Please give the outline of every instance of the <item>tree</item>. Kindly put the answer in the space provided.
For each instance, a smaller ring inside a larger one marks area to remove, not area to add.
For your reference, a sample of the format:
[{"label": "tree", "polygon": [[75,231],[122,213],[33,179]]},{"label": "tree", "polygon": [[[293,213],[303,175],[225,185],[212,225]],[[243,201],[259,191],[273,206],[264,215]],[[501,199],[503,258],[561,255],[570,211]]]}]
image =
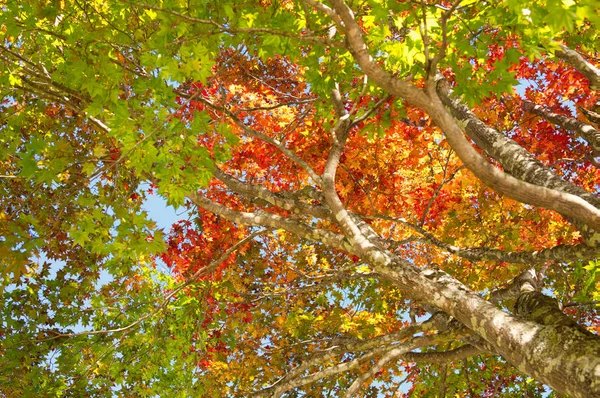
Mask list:
[{"label": "tree", "polygon": [[[593,1],[488,2],[468,1],[292,1],[196,2],[184,1],[114,2],[102,1],[2,2],[2,101],[1,175],[3,289],[0,389],[7,396],[55,395],[268,396],[346,396],[401,395],[397,386],[409,381],[411,396],[540,395],[545,383],[559,393],[580,397],[600,395],[600,340],[598,336],[598,248],[600,243],[598,95],[600,72],[595,64],[598,16]],[[157,194],[188,215],[168,232],[157,227],[144,208],[144,199]]]}]

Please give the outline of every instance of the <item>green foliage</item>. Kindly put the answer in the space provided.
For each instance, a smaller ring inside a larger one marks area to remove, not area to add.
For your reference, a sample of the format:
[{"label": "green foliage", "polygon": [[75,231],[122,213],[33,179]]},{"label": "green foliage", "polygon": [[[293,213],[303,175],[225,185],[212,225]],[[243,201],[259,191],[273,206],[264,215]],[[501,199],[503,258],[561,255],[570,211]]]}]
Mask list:
[{"label": "green foliage", "polygon": [[[231,396],[259,389],[307,353],[305,342],[339,338],[362,342],[399,328],[412,310],[392,284],[374,278],[369,267],[321,245],[308,246],[302,239],[274,233],[262,238],[270,251],[244,248],[233,262],[184,286],[200,262],[166,269],[159,256],[175,248],[143,207],[149,195],[159,195],[173,208],[193,208],[187,200],[192,192],[211,192],[214,167],[226,163],[240,146],[253,144],[226,115],[237,104],[219,103],[212,109],[203,102],[229,96],[230,86],[211,86],[215,77],[225,76],[238,85],[263,85],[249,94],[320,101],[337,88],[365,114],[386,89],[363,79],[363,72],[343,43],[345,39],[328,17],[299,1],[214,1],[150,0],[141,3],[121,1],[0,1],[0,86],[3,99],[0,128],[0,284],[3,295],[0,312],[0,396]],[[516,68],[525,59],[550,58],[560,39],[580,46],[583,51],[596,51],[598,16],[594,0],[504,1],[500,2],[462,1],[443,26],[446,4],[369,0],[356,3],[355,13],[376,63],[392,75],[418,84],[428,77],[431,59],[447,47],[437,66],[455,85],[455,93],[472,107],[511,93],[518,84]],[[520,226],[502,226],[501,211],[536,225],[527,208],[497,209],[496,197],[486,200],[463,174],[457,194],[475,203],[449,215],[439,227],[449,241],[475,246],[485,243],[470,228],[486,210],[491,226],[503,227],[504,236],[497,238],[506,250],[522,247]],[[451,152],[441,135],[422,137],[405,136],[380,148],[402,156],[384,159],[400,182],[389,181],[393,194],[434,191],[436,174],[432,147],[450,160]],[[454,390],[484,394],[492,381],[509,385],[504,394],[540,394],[541,386],[527,382],[501,359],[491,358],[485,370],[477,357],[448,370],[447,377]],[[413,115],[405,102],[389,99],[374,122],[362,127],[356,157],[346,164],[344,180],[367,162],[360,150],[393,134],[399,120],[418,126],[419,135],[429,119]],[[333,107],[324,100],[305,114],[303,134],[292,145],[319,148],[306,155],[319,167],[330,143],[329,126],[334,124]],[[568,278],[552,277],[551,289],[570,298],[575,285],[577,301],[600,300],[598,281],[600,263],[574,264]],[[247,166],[237,177],[246,182],[258,181],[277,191],[304,185],[307,178],[265,149],[251,161],[274,162],[278,177],[269,179]],[[237,227],[198,217],[195,232],[207,239],[190,250],[190,257],[206,254],[211,261],[224,253]],[[442,370],[439,366],[423,376],[396,363],[381,376],[383,391],[402,375],[413,374],[416,396],[431,396]],[[484,266],[470,273],[463,262],[445,260],[447,271],[484,291],[499,283]],[[237,108],[236,118],[257,125],[278,139],[287,140],[296,120],[266,123]],[[280,60],[275,81],[294,73],[301,77],[282,94],[258,75],[272,59]],[[311,271],[321,278],[338,265],[357,277],[332,282],[326,291],[310,291]],[[229,78],[228,51],[258,64]],[[256,285],[274,297],[257,310],[246,302]],[[344,375],[315,387],[335,392],[349,387],[352,375]],[[281,285],[308,291],[286,301]],[[378,190],[365,174],[359,191]],[[345,184],[340,190],[352,206],[358,203]],[[425,261],[426,256],[413,246],[410,261]],[[262,103],[272,115],[279,111],[275,99]],[[239,211],[239,203],[224,194],[219,199]],[[382,214],[390,211],[386,196],[377,203]],[[268,345],[290,346],[289,352],[269,351]],[[417,208],[412,198],[396,207]],[[502,277],[516,273],[514,266],[506,266]],[[391,169],[402,161],[414,169]],[[292,114],[302,107],[296,104],[286,108]],[[216,241],[211,234],[211,225],[220,232]]]}]

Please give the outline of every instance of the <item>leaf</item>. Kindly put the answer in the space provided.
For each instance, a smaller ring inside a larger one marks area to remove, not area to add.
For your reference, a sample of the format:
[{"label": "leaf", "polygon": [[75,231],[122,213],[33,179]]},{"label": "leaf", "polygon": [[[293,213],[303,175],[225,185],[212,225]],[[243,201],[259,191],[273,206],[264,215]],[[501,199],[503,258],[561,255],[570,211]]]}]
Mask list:
[{"label": "leaf", "polygon": [[[540,396],[554,379],[520,340],[508,338],[504,320],[513,310],[510,300],[491,307],[483,298],[516,280],[526,264],[556,263],[543,277],[544,291],[562,302],[589,303],[600,298],[592,216],[571,225],[570,218],[534,204],[539,195],[529,190],[522,203],[510,198],[515,194],[477,171],[476,165],[495,168],[501,182],[513,178],[571,193],[596,192],[600,174],[588,155],[590,142],[571,132],[598,100],[587,78],[557,52],[565,44],[591,63],[598,43],[596,3],[590,0],[531,2],[509,0],[497,2],[463,1],[456,7],[376,0],[348,3],[355,15],[343,14],[343,29],[332,30],[339,7],[314,9],[291,1],[186,2],[174,0],[143,4],[97,0],[70,7],[63,2],[25,2],[3,8],[1,18],[3,103],[0,130],[0,258],[3,276],[0,390],[11,396],[99,396],[116,392],[123,396],[245,396],[294,385],[294,389],[270,392],[292,396],[339,396],[381,356],[381,346],[419,346],[417,357],[462,348],[426,320],[432,313],[453,318],[509,356],[472,356],[447,365],[392,360],[386,363],[353,394],[428,397],[443,384],[456,396]],[[575,370],[585,361],[563,348],[562,335],[543,340],[553,329],[512,316],[515,329],[543,327],[547,333],[534,333],[532,345],[549,347],[571,389],[564,394],[594,395],[593,386],[580,381]],[[436,98],[435,74],[444,74],[459,110],[443,110]],[[577,306],[577,317],[593,334],[599,331],[595,306]],[[475,151],[466,157],[450,135],[455,118]],[[527,100],[571,121],[567,127],[530,110]],[[517,369],[530,369],[535,380]]]}]

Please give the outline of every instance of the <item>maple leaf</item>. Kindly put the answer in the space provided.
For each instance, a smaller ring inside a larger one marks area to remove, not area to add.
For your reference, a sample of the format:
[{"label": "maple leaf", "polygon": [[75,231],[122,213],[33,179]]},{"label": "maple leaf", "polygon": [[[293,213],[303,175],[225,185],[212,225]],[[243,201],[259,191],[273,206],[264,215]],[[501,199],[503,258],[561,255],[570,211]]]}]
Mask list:
[{"label": "maple leaf", "polygon": [[[130,396],[364,395],[431,394],[539,396],[548,384],[559,393],[575,396],[600,395],[593,368],[599,356],[597,330],[599,211],[598,127],[589,116],[595,109],[600,76],[595,58],[598,19],[592,1],[519,4],[513,1],[424,4],[412,2],[263,1],[139,4],[99,1],[67,8],[68,2],[24,2],[4,7],[1,17],[0,79],[5,83],[0,144],[0,250],[4,283],[2,316],[0,390],[12,396],[74,395],[79,396]],[[145,206],[156,195],[185,215],[166,233],[152,220]]]}]

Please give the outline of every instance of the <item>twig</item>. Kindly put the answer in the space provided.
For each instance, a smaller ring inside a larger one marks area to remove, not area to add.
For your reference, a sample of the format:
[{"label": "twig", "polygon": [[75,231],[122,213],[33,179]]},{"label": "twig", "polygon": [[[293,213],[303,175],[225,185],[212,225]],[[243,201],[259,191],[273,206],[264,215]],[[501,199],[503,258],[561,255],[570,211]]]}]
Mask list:
[{"label": "twig", "polygon": [[88,331],[76,333],[55,333],[52,337],[33,340],[37,342],[46,341],[62,338],[69,338],[79,336],[107,334],[122,332],[127,331],[131,329],[145,320],[157,314],[165,309],[172,298],[183,289],[193,283],[199,278],[211,272],[215,269],[230,256],[233,252],[246,243],[263,233],[266,229],[263,229],[252,233],[238,242],[228,249],[217,259],[213,261],[207,266],[199,270],[190,277],[187,280],[165,296],[161,303],[152,311],[126,326],[118,328],[101,330]]}]

